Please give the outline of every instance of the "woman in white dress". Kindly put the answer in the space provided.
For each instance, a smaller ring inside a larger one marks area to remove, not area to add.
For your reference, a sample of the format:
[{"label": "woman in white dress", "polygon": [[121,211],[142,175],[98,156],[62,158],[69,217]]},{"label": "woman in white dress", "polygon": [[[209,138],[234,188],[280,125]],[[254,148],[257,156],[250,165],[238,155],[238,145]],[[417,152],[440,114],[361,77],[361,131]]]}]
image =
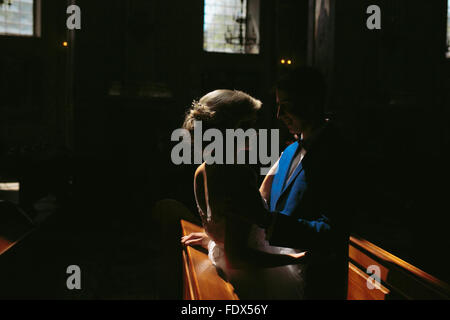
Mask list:
[{"label": "woman in white dress", "polygon": [[[258,188],[256,172],[249,165],[241,164],[203,164],[196,171],[194,181],[194,189],[198,209],[206,232],[192,234],[182,238],[182,243],[186,245],[201,245],[208,249],[209,257],[213,264],[223,272],[228,280],[232,283],[241,299],[302,299],[304,283],[302,276],[306,267],[307,254],[293,249],[270,246],[266,240],[265,230],[249,222],[248,215],[267,214],[264,200]],[[242,92],[229,90],[216,90],[202,97],[200,101],[194,103],[185,120],[183,127],[193,132],[197,121],[202,121],[203,130],[214,128],[223,132],[227,129],[247,129],[252,127],[256,119],[256,115],[261,106],[261,102]],[[234,151],[235,160],[239,152],[249,152],[245,149]],[[266,188],[261,188],[263,195]]]}]

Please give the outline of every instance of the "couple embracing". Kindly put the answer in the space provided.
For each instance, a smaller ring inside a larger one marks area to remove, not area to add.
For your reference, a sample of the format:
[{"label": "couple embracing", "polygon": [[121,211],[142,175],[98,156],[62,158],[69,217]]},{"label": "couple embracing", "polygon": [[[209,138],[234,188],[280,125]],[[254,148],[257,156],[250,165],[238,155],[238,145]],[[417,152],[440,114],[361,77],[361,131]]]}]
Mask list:
[{"label": "couple embracing", "polygon": [[[234,286],[241,299],[345,299],[347,283],[348,225],[349,201],[351,197],[347,186],[349,182],[347,154],[345,146],[334,125],[324,117],[325,84],[321,74],[312,68],[301,68],[290,73],[276,85],[277,118],[282,120],[296,140],[285,149],[262,183],[258,185],[257,173],[247,164],[201,164],[196,170],[194,180],[194,191],[198,210],[205,233],[194,233],[180,239],[183,245],[203,245],[208,251],[209,258],[216,267],[222,270],[226,277]],[[214,128],[221,130],[241,128],[245,130],[254,126],[262,102],[242,92],[229,90],[216,90],[206,95],[194,104],[186,116],[183,127],[192,132],[197,121],[202,121],[203,128]],[[249,151],[245,148],[235,152],[236,156]]]}]

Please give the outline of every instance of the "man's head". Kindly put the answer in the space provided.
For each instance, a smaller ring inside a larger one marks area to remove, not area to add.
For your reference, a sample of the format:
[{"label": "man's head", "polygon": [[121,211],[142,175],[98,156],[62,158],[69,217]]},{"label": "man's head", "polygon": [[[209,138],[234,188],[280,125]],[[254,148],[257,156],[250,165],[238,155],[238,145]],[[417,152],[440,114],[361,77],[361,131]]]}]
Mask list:
[{"label": "man's head", "polygon": [[291,133],[299,135],[303,131],[320,125],[324,120],[324,105],[326,93],[326,87],[324,79],[321,73],[317,70],[311,67],[302,67],[291,71],[279,80],[276,87],[277,105],[277,118],[283,121]]}]

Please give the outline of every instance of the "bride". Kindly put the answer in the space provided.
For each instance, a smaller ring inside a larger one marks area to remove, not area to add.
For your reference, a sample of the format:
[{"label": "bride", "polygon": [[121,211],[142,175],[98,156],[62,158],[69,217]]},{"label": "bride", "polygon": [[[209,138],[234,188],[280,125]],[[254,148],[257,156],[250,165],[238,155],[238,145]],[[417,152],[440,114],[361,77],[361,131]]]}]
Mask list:
[{"label": "bride", "polygon": [[[302,299],[304,284],[303,276],[306,266],[307,254],[293,249],[270,246],[266,240],[265,230],[249,222],[248,216],[259,214],[267,214],[264,197],[266,188],[258,189],[256,172],[250,165],[240,164],[209,164],[203,163],[196,170],[194,180],[194,192],[199,213],[206,233],[194,233],[182,238],[181,242],[185,245],[201,245],[207,249],[209,257],[213,264],[224,273],[228,281],[233,284],[240,299]],[[193,104],[185,119],[183,127],[192,132],[198,121],[202,121],[203,130],[214,128],[223,132],[227,129],[249,129],[255,124],[257,112],[261,106],[261,102],[240,91],[226,90],[217,90],[209,93]],[[235,159],[239,152],[248,153],[248,148],[234,151]]]}]

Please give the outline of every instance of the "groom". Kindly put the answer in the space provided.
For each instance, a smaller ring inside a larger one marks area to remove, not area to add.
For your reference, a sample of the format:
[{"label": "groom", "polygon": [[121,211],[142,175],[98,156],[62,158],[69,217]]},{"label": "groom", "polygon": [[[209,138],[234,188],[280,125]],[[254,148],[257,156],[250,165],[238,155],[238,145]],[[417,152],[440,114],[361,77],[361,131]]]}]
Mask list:
[{"label": "groom", "polygon": [[325,85],[321,74],[314,69],[304,67],[291,72],[277,84],[277,116],[298,140],[285,149],[276,166],[271,170],[276,174],[267,176],[259,190],[269,205],[270,213],[263,218],[255,215],[254,222],[266,229],[267,239],[271,245],[296,248],[308,251],[311,258],[306,269],[306,299],[346,299],[348,263],[348,218],[351,209],[349,204],[351,195],[348,191],[352,188],[349,170],[348,153],[342,140],[333,124],[324,120],[324,107]]}]

